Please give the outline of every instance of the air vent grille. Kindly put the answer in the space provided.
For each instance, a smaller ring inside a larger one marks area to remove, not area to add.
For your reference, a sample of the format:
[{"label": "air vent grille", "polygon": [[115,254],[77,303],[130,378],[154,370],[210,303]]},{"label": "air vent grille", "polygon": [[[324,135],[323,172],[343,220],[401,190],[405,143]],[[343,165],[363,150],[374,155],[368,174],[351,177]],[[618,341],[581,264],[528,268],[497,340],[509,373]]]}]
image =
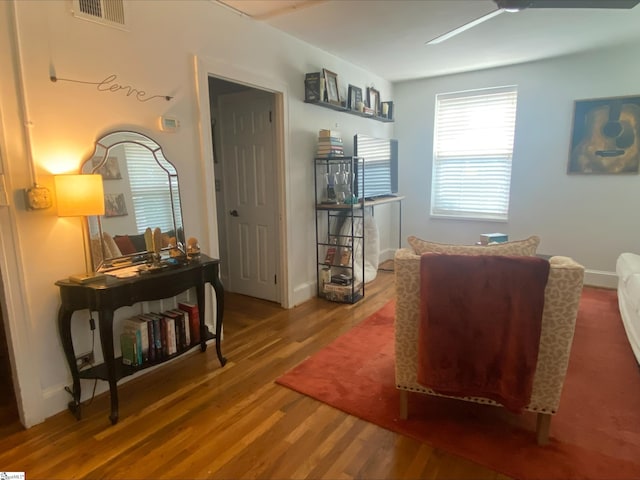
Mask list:
[{"label": "air vent grille", "polygon": [[125,18],[125,13],[124,0],[74,0],[74,15],[80,18],[91,20],[107,25],[122,27],[126,25]]}]

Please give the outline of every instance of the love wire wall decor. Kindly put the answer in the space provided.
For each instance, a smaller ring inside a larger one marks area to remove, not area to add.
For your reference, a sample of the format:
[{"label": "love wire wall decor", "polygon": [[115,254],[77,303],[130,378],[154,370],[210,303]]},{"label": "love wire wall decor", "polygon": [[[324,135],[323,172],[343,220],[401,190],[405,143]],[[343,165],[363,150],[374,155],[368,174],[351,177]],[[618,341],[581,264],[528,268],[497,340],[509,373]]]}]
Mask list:
[{"label": "love wire wall decor", "polygon": [[640,96],[629,96],[575,101],[572,137],[569,157],[568,174],[639,174],[640,160]]},{"label": "love wire wall decor", "polygon": [[156,95],[148,96],[147,92],[129,85],[123,85],[117,82],[118,76],[115,74],[111,74],[99,81],[87,81],[62,78],[56,76],[55,73],[50,73],[50,80],[55,83],[56,82],[61,81],[85,84],[90,85],[95,85],[97,90],[101,92],[107,92],[114,93],[124,91],[127,97],[132,97],[141,102],[145,102],[156,99],[162,99],[169,101],[174,97],[166,95]]}]

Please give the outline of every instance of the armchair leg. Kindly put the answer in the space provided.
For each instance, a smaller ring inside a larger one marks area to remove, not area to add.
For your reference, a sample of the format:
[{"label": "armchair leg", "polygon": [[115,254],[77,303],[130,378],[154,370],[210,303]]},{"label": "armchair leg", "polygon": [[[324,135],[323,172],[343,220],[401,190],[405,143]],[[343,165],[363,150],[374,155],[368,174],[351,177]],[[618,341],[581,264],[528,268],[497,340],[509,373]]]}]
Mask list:
[{"label": "armchair leg", "polygon": [[541,413],[537,413],[537,428],[536,432],[537,436],[537,441],[538,445],[544,445],[548,444],[550,424],[551,420],[551,414]]},{"label": "armchair leg", "polygon": [[408,396],[409,392],[405,390],[400,390],[400,418],[404,420],[408,419]]}]

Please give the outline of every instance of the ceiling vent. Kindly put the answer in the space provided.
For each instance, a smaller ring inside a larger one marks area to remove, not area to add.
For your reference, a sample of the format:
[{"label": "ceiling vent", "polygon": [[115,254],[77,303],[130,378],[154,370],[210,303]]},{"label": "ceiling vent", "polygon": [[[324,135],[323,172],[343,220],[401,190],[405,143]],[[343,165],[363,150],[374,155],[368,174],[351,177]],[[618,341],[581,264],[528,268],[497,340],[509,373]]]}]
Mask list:
[{"label": "ceiling vent", "polygon": [[73,14],[77,17],[92,21],[105,25],[121,28],[126,28],[124,0],[73,0]]}]

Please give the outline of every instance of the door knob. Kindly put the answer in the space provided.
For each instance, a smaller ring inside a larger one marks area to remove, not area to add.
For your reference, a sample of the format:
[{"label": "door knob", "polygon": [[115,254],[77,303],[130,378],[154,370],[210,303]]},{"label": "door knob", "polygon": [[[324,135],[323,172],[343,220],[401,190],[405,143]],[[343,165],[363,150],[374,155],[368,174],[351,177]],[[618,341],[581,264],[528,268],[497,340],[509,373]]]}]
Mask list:
[{"label": "door knob", "polygon": [[237,211],[238,210],[231,210],[229,213],[231,216],[238,217],[239,215]]}]

